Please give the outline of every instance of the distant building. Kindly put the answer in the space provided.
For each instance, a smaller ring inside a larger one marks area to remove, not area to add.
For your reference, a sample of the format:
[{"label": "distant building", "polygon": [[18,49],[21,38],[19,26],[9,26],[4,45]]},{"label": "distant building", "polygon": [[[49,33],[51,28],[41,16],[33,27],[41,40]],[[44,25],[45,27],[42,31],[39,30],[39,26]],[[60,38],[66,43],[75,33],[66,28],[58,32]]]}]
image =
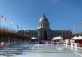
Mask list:
[{"label": "distant building", "polygon": [[70,34],[72,34],[71,30],[51,30],[49,21],[48,20],[45,15],[44,13],[43,15],[40,19],[39,21],[38,28],[35,30],[19,30],[18,33],[31,36],[34,37],[35,37],[39,40],[51,40],[53,37],[58,36],[62,36]]}]

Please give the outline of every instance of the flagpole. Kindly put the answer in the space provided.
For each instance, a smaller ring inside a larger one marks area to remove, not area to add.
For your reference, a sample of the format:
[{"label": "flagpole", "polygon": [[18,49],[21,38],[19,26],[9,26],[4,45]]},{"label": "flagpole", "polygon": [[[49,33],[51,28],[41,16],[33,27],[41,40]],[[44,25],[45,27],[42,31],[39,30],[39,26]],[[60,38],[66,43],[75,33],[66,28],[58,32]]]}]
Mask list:
[{"label": "flagpole", "polygon": [[69,35],[71,35],[71,29],[69,29]]},{"label": "flagpole", "polygon": [[0,18],[0,29],[2,29],[1,22],[1,15]]},{"label": "flagpole", "polygon": [[74,32],[74,34],[76,29],[75,28],[76,28],[74,24]]},{"label": "flagpole", "polygon": [[1,23],[2,21],[6,21],[6,18],[2,16],[2,15],[1,13],[0,20],[0,26],[2,30],[2,26]]},{"label": "flagpole", "polygon": [[65,37],[66,35],[66,26],[65,28]]},{"label": "flagpole", "polygon": [[2,14],[1,13],[0,20],[0,29],[1,27],[1,18]]},{"label": "flagpole", "polygon": [[18,24],[17,27],[17,33],[19,29],[19,28]]},{"label": "flagpole", "polygon": [[0,28],[1,26],[1,17],[0,19]]}]

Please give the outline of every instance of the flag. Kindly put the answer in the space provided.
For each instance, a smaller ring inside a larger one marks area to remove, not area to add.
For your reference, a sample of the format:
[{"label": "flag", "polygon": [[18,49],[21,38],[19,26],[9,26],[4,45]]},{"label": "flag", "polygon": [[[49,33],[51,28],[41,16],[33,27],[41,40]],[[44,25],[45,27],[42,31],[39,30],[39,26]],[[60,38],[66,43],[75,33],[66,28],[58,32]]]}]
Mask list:
[{"label": "flag", "polygon": [[1,15],[0,20],[1,21],[6,21],[6,18]]},{"label": "flag", "polygon": [[19,29],[19,26],[17,24],[17,29]]},{"label": "flag", "polygon": [[17,27],[18,29],[18,24]]}]

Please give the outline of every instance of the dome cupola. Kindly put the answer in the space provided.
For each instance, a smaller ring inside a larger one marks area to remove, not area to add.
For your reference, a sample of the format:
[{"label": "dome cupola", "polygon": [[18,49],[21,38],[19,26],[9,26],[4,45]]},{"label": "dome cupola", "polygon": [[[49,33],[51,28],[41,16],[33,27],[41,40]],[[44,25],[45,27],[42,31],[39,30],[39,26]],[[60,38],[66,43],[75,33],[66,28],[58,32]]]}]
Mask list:
[{"label": "dome cupola", "polygon": [[44,13],[43,15],[40,19],[39,21],[39,25],[38,29],[43,28],[50,28],[50,25],[48,20],[45,15]]}]

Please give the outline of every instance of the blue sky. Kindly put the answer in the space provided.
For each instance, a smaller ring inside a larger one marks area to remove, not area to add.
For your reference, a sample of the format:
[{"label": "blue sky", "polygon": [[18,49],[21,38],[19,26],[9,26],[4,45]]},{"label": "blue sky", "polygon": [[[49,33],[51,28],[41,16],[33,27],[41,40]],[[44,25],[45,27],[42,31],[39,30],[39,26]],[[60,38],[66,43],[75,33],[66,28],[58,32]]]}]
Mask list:
[{"label": "blue sky", "polygon": [[[49,21],[51,26],[50,26],[52,30],[56,30],[71,29],[74,33],[74,24],[75,26],[75,31],[76,33],[81,32],[82,32],[82,26],[80,24],[82,21],[82,0],[0,0],[0,14],[2,14],[5,18],[6,16],[7,21],[3,22],[1,22],[1,24],[9,28],[18,29],[16,28],[18,24],[19,26],[19,28],[26,29],[30,30],[29,29],[35,30],[38,26],[38,22],[40,18],[41,18],[43,13],[45,13]],[[14,24],[12,27],[10,24],[12,21]]]}]

